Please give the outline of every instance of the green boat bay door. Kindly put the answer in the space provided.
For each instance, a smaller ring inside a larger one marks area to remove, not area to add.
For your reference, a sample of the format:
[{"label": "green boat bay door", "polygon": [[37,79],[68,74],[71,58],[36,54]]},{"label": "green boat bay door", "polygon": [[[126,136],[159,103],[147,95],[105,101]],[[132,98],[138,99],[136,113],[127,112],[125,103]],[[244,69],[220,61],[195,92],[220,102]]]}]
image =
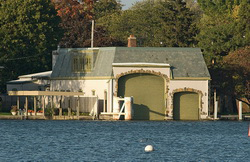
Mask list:
[{"label": "green boat bay door", "polygon": [[159,76],[151,74],[140,73],[136,74],[131,74],[123,76],[118,80],[118,96],[121,97],[128,97],[133,96],[134,100],[133,111],[134,109],[134,114],[133,119],[138,120],[164,120],[165,114],[165,100],[164,91],[165,87],[163,78]]},{"label": "green boat bay door", "polygon": [[198,93],[192,92],[179,92],[174,94],[174,101],[173,114],[174,120],[199,120],[199,97]]}]

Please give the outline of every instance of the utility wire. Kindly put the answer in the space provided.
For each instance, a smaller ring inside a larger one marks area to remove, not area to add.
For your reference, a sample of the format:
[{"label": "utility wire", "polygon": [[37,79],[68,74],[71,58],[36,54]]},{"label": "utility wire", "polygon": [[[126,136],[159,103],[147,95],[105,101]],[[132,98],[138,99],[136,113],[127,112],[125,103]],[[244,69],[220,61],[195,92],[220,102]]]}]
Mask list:
[{"label": "utility wire", "polygon": [[22,57],[10,59],[4,59],[4,61],[9,61],[20,60],[29,58],[33,58],[41,55],[40,53],[40,55],[32,56]]}]

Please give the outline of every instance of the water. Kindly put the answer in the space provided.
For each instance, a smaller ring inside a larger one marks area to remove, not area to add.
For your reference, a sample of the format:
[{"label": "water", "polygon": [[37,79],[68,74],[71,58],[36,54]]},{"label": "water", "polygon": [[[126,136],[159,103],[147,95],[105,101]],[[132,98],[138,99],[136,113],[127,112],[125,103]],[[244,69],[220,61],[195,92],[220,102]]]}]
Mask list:
[{"label": "water", "polygon": [[[0,120],[0,162],[11,161],[118,161],[189,161],[250,161],[250,139],[248,136],[248,122],[223,122],[219,121],[215,122],[211,121],[207,122],[180,122],[172,121],[168,122],[136,121],[128,121],[130,122],[120,121],[115,122],[107,121],[33,121],[29,120],[23,121]],[[148,153],[144,151],[145,146],[150,144],[154,146],[155,151]]]}]

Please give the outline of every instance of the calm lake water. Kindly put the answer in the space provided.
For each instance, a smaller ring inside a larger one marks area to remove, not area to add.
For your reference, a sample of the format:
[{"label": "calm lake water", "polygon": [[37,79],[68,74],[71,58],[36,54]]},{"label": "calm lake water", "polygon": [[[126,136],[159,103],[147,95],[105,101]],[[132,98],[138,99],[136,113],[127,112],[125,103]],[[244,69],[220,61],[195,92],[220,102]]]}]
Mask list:
[{"label": "calm lake water", "polygon": [[[35,121],[27,120],[20,121],[0,120],[0,162],[11,161],[114,161],[118,162],[123,161],[213,161],[250,161],[250,137],[248,137],[248,122],[223,122],[219,121],[193,122],[161,121],[163,122],[145,121],[111,121]],[[144,151],[145,146],[150,144],[154,146],[155,151],[148,153]]]}]

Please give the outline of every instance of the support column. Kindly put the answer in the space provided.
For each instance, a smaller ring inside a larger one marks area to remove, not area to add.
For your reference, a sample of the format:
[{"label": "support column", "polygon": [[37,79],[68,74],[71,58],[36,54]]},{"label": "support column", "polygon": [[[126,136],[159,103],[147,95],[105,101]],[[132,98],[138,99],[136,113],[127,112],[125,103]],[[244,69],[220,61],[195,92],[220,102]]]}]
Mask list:
[{"label": "support column", "polygon": [[124,99],[125,105],[125,120],[132,120],[133,112],[133,98],[131,97],[125,97],[125,101]]},{"label": "support column", "polygon": [[114,97],[113,100],[113,111],[112,112],[114,113],[113,118],[115,120],[119,120],[118,117],[120,115],[118,115],[120,111],[120,100],[122,100],[118,97]]},{"label": "support column", "polygon": [[42,103],[43,113],[44,118],[45,116],[45,96],[42,96]]},{"label": "support column", "polygon": [[20,115],[20,96],[18,96],[17,99],[17,105],[18,115]]},{"label": "support column", "polygon": [[25,100],[25,106],[26,112],[26,116],[28,116],[28,97],[26,95]]},{"label": "support column", "polygon": [[110,82],[110,112],[113,112],[113,101],[114,103],[113,98],[113,79],[111,79]]},{"label": "support column", "polygon": [[37,99],[34,95],[34,112],[36,117],[37,113],[37,105],[36,107],[37,103]]},{"label": "support column", "polygon": [[239,101],[239,109],[238,113],[239,117],[239,120],[242,120],[242,101]]},{"label": "support column", "polygon": [[53,100],[53,96],[50,96],[51,98],[50,102],[51,100],[50,106],[51,104],[52,116],[54,116],[54,111]]},{"label": "support column", "polygon": [[103,107],[103,112],[107,112],[106,107],[107,93],[106,89],[104,92],[104,96]]},{"label": "support column", "polygon": [[79,113],[80,105],[80,97],[78,95],[77,101],[78,105],[77,103],[77,117],[79,120],[79,116],[80,112]]},{"label": "support column", "polygon": [[60,98],[59,113],[60,118],[62,115],[62,95]]},{"label": "support column", "polygon": [[71,116],[71,110],[70,97],[68,97],[68,116]]}]

